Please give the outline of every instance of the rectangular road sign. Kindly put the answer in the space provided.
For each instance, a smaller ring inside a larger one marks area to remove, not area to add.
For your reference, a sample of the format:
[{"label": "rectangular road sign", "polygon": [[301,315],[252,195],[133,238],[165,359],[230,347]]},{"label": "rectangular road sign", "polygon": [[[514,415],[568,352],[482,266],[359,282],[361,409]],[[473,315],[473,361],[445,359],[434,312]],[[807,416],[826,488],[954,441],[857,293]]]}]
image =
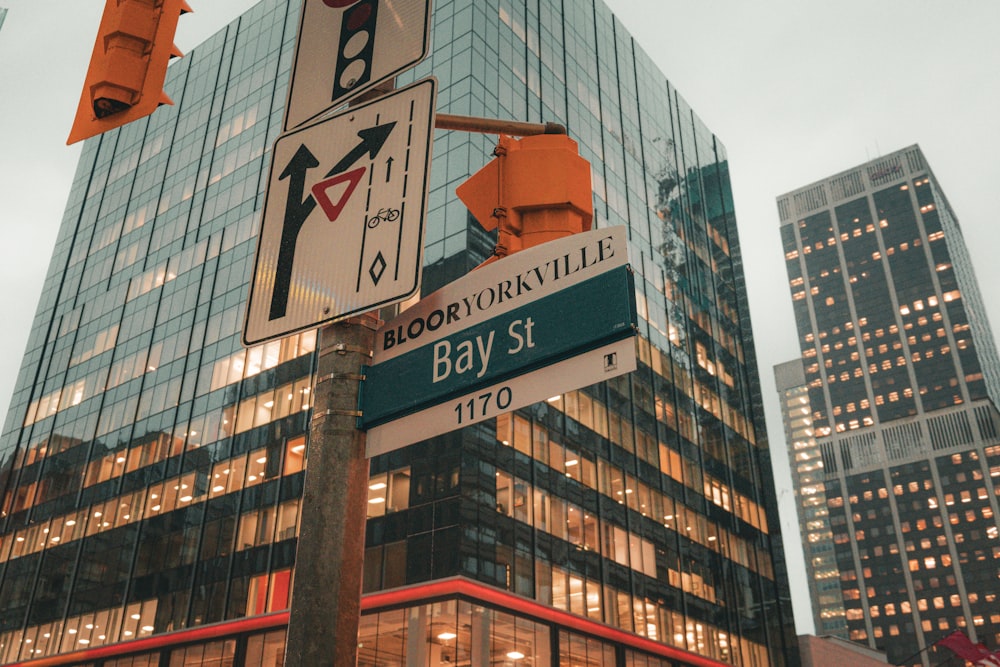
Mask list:
[{"label": "rectangular road sign", "polygon": [[428,438],[495,417],[500,414],[543,401],[554,396],[634,371],[638,368],[634,336],[595,349],[509,380],[482,387],[438,404],[368,430],[366,438],[366,455],[371,457],[386,453]]},{"label": "rectangular road sign", "polygon": [[379,328],[372,364],[378,364],[460,331],[603,273],[628,264],[627,230],[624,225],[575,234],[518,252],[498,261],[482,266],[424,298]]},{"label": "rectangular road sign", "polygon": [[[482,267],[429,296],[378,329],[373,362],[362,389],[362,422],[372,433],[396,433],[386,427],[413,413],[425,414],[435,405],[452,404],[457,397],[490,386],[507,387],[514,377],[530,377],[543,398],[562,391],[548,381],[556,376],[541,370],[608,343],[633,335],[636,320],[634,288],[627,262],[627,240],[625,227],[614,227],[577,234],[525,250]],[[602,371],[577,387],[611,376]],[[513,404],[502,399],[496,408],[508,411]],[[443,420],[437,434],[455,428]]]},{"label": "rectangular road sign", "polygon": [[405,71],[425,58],[429,50],[431,0],[303,0],[285,114],[285,130],[296,127]]},{"label": "rectangular road sign", "polygon": [[283,134],[275,141],[242,340],[251,345],[406,299],[419,289],[422,264],[423,228],[426,206],[435,113],[436,79],[428,78],[333,116]]},{"label": "rectangular road sign", "polygon": [[632,275],[629,267],[622,266],[529,302],[504,314],[468,327],[404,354],[374,365],[367,370],[362,397],[364,426],[373,426],[483,386],[523,374],[612,341],[633,336],[637,322]]}]

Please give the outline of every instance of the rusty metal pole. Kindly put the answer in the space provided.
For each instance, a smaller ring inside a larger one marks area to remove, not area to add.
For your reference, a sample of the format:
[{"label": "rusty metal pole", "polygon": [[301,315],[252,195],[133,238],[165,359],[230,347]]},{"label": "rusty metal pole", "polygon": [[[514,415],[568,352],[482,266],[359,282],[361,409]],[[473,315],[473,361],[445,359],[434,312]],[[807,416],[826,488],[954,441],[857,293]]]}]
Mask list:
[{"label": "rusty metal pole", "polygon": [[[365,451],[365,432],[358,428],[360,383],[363,379],[363,366],[371,362],[379,319],[374,311],[321,328],[319,339],[319,357],[301,512],[285,657],[285,667],[356,667],[368,491],[369,464]],[[437,114],[435,126],[440,129],[504,133],[516,136],[565,135],[565,128],[555,123],[529,123]],[[361,100],[384,93],[381,89],[362,96]]]},{"label": "rusty metal pole", "polygon": [[365,452],[365,432],[357,428],[359,389],[364,365],[370,363],[378,319],[373,312],[324,327],[320,332],[317,379],[313,395],[313,414],[310,432],[295,568],[296,575],[291,603],[285,663],[287,667],[355,667],[357,660],[357,640],[359,627],[369,467]]},{"label": "rusty metal pole", "polygon": [[[319,354],[303,494],[286,646],[285,667],[356,667],[366,529],[369,465],[365,449],[366,433],[358,427],[360,386],[363,379],[363,367],[371,362],[379,320],[377,310],[320,328],[318,339]],[[351,106],[375,98],[394,89],[394,78],[355,98]]]},{"label": "rusty metal pole", "polygon": [[488,134],[502,134],[514,136],[531,136],[543,134],[552,134],[567,135],[566,127],[555,122],[537,123],[466,116],[438,113],[435,118],[435,125],[437,129],[487,133]]}]

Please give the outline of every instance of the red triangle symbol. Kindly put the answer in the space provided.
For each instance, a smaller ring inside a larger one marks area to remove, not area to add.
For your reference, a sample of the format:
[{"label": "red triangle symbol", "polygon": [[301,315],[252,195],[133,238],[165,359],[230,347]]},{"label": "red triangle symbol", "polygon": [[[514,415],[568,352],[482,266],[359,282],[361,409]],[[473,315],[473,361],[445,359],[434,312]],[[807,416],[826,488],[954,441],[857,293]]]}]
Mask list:
[{"label": "red triangle symbol", "polygon": [[[340,174],[315,184],[311,190],[313,195],[328,218],[332,222],[338,218],[362,177],[366,171],[366,167],[359,168]],[[348,183],[335,203],[330,197],[329,191],[344,182]]]}]

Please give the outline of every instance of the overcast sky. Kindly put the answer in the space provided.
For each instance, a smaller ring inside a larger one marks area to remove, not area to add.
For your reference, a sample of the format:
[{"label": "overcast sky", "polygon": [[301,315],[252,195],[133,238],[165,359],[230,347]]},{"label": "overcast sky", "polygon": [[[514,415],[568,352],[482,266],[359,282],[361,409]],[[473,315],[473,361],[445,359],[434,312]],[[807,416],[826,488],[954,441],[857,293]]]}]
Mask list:
[{"label": "overcast sky", "polygon": [[[919,143],[961,222],[994,328],[1000,326],[998,200],[1000,196],[1000,45],[995,34],[1000,22],[1000,3],[992,0],[841,0],[832,3],[815,0],[712,0],[606,0],[633,35],[728,150],[771,442],[775,453],[787,548],[793,567],[793,590],[801,590],[801,554],[771,367],[797,356],[796,336],[778,229],[776,196],[914,143]],[[104,3],[99,0],[0,0],[10,10],[0,33],[0,218],[5,242],[0,243],[0,342],[0,416],[6,411],[80,150],[65,146]],[[188,0],[195,12],[181,20],[176,42],[186,52],[253,4],[254,0]],[[812,632],[808,601],[795,600],[798,632]]]}]

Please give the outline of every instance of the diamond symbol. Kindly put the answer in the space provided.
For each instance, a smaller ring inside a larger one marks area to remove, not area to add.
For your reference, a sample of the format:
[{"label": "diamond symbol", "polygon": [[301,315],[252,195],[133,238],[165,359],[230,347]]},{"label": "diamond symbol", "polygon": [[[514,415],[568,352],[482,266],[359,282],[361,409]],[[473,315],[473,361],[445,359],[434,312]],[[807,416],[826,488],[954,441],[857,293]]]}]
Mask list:
[{"label": "diamond symbol", "polygon": [[371,277],[374,284],[377,285],[385,271],[387,264],[381,252],[379,252],[369,269],[369,274]]}]

